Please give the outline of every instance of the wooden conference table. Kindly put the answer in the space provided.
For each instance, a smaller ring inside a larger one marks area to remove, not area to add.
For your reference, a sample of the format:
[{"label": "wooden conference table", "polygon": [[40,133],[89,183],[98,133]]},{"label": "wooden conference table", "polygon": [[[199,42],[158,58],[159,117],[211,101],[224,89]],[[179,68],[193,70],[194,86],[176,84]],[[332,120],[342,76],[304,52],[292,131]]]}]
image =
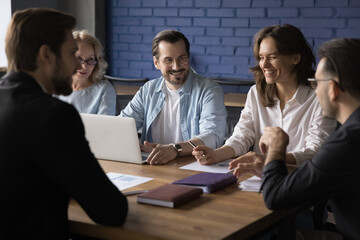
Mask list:
[{"label": "wooden conference table", "polygon": [[[102,239],[225,239],[254,239],[261,232],[275,226],[281,227],[282,239],[293,239],[295,235],[295,230],[293,226],[293,220],[298,211],[295,209],[283,211],[271,211],[265,207],[261,194],[254,192],[247,192],[239,190],[237,184],[233,184],[223,189],[210,194],[204,194],[199,198],[178,207],[174,209],[137,203],[135,195],[128,197],[129,211],[125,225],[118,227],[109,227],[95,224],[75,201],[71,200],[68,212],[70,232]],[[123,191],[146,190],[198,173],[199,172],[179,169],[179,167],[194,161],[194,157],[185,157],[171,161],[169,164],[159,166],[141,165],[103,160],[98,160],[105,172],[113,172],[155,178],[150,181]]]}]

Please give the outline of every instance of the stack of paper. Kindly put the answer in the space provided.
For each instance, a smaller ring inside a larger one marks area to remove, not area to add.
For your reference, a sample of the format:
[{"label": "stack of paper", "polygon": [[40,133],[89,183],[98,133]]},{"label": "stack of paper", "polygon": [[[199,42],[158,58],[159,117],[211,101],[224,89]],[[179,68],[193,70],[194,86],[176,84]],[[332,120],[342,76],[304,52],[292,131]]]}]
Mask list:
[{"label": "stack of paper", "polygon": [[125,189],[133,187],[140,184],[144,183],[153,179],[153,178],[142,177],[131,175],[110,172],[106,174],[107,176],[116,187],[121,191]]},{"label": "stack of paper", "polygon": [[231,171],[227,168],[229,168],[229,163],[234,159],[229,159],[210,165],[202,165],[198,162],[196,161],[194,162],[181,167],[179,168],[189,170],[206,172],[221,173],[227,173]]},{"label": "stack of paper", "polygon": [[244,191],[248,191],[259,192],[259,191],[261,184],[261,178],[257,177],[258,176],[254,176],[250,178],[239,183],[239,188]]}]

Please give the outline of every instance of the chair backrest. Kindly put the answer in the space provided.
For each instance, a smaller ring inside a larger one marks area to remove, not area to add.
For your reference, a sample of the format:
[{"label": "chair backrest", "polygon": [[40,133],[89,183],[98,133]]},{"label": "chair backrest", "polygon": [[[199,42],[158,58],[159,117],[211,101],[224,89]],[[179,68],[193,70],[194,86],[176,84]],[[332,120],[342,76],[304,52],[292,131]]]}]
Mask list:
[{"label": "chair backrest", "polygon": [[5,67],[0,67],[0,78],[6,74],[7,70],[7,68]]},{"label": "chair backrest", "polygon": [[147,78],[125,78],[113,77],[108,75],[104,75],[104,78],[114,83],[115,82],[132,82],[145,83],[150,80]]},{"label": "chair backrest", "polygon": [[233,78],[217,77],[210,77],[210,79],[211,79],[217,83],[221,85],[227,85],[244,86],[251,86],[255,84],[254,80],[244,79]]},{"label": "chair backrest", "polygon": [[116,114],[117,116],[120,112],[120,111],[126,107],[128,103],[132,99],[134,94],[119,94],[123,88],[128,88],[126,87],[132,88],[136,88],[137,86],[139,87],[145,83],[150,80],[147,78],[125,78],[113,77],[108,75],[104,75],[104,78],[110,81],[111,83],[115,88],[117,93]]},{"label": "chair backrest", "polygon": [[[218,77],[208,77],[212,80],[222,86],[225,94],[225,101],[230,98],[234,98],[235,95],[237,99],[243,99],[242,95],[246,101],[246,94],[251,86],[255,84],[254,80],[234,78]],[[239,107],[227,106],[227,126],[225,136],[226,139],[232,135],[234,128],[239,120],[240,115],[243,107]],[[245,104],[245,101],[242,102]]]}]

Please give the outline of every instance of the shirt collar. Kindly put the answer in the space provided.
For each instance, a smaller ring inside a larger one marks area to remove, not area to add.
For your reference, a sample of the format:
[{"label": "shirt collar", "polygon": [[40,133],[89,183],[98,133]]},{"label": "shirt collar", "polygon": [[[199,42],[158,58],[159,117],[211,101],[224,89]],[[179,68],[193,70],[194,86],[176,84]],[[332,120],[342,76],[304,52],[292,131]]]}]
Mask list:
[{"label": "shirt collar", "polygon": [[344,123],[342,126],[345,126],[351,124],[355,122],[358,122],[360,118],[360,107],[356,109],[348,118]]},{"label": "shirt collar", "polygon": [[307,86],[306,86],[302,84],[300,84],[293,98],[294,99],[301,104],[304,104],[306,102],[309,91],[312,91],[312,89]]},{"label": "shirt collar", "polygon": [[46,89],[45,88],[42,83],[36,80],[36,81],[39,85],[43,91],[44,93],[48,94]]},{"label": "shirt collar", "polygon": [[[294,95],[289,101],[295,101],[299,103],[300,104],[304,104],[306,101],[309,91],[312,91],[312,89],[307,86],[303,85],[304,84],[299,84],[299,85]],[[278,97],[276,96],[273,98],[278,101],[279,101]]]}]

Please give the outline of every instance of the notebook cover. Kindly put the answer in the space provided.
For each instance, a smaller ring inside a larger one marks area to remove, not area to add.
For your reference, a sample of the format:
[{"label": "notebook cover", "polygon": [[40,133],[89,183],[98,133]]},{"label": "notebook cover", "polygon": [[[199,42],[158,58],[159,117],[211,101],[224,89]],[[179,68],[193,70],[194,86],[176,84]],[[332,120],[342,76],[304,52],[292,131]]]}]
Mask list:
[{"label": "notebook cover", "polygon": [[193,186],[200,187],[205,187],[205,192],[210,193],[227,186],[237,181],[236,177],[233,174],[229,173],[218,173],[205,172],[201,173],[195,174],[185,178],[173,182],[173,184],[177,184]]},{"label": "notebook cover", "polygon": [[202,189],[185,186],[169,184],[165,184],[165,185],[158,187],[147,192],[141,194],[137,196],[137,202],[169,207],[173,208],[198,197],[203,193]]}]

